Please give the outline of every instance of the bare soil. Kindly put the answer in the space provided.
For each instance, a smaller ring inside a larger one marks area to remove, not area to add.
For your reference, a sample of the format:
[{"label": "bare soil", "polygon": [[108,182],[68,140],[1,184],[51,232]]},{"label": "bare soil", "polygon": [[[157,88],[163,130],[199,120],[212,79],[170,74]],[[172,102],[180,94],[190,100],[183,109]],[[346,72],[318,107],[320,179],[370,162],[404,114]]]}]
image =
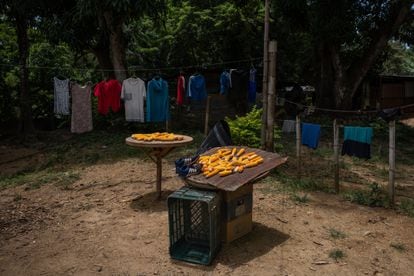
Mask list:
[{"label": "bare soil", "polygon": [[[254,185],[253,232],[229,245],[224,245],[211,266],[200,266],[172,260],[168,251],[169,243],[166,198],[168,194],[182,186],[183,182],[175,175],[171,162],[164,162],[163,189],[163,200],[155,201],[155,165],[148,160],[133,158],[108,164],[99,164],[79,169],[80,179],[68,187],[46,184],[37,189],[30,189],[25,185],[4,189],[0,193],[0,275],[223,275],[227,274],[242,275],[414,275],[414,220],[389,209],[364,207],[344,201],[341,196],[319,192],[309,193],[309,202],[302,204],[292,201],[289,194],[282,192],[269,192],[269,181],[263,181]],[[336,261],[328,256],[333,249],[339,250],[346,255]],[[335,239],[331,231],[338,231],[344,235]]]}]

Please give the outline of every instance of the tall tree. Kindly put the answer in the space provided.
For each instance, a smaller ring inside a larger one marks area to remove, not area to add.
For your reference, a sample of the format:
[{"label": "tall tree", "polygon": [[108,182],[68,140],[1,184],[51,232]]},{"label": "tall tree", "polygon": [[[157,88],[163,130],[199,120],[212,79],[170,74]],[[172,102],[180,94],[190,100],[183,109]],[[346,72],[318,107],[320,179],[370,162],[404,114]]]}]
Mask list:
[{"label": "tall tree", "polygon": [[313,1],[297,0],[289,1],[279,1],[275,2],[279,12],[285,15],[292,15],[295,20],[301,19],[306,24],[298,24],[290,20],[289,26],[310,33],[314,52],[316,56],[315,63],[320,68],[313,67],[319,78],[318,89],[319,93],[318,102],[319,106],[335,106],[339,108],[352,108],[352,99],[365,76],[375,63],[377,59],[387,46],[388,41],[394,36],[398,35],[401,26],[413,19],[413,0],[377,1],[361,1],[357,0],[349,1],[345,0],[331,1],[317,0]]}]

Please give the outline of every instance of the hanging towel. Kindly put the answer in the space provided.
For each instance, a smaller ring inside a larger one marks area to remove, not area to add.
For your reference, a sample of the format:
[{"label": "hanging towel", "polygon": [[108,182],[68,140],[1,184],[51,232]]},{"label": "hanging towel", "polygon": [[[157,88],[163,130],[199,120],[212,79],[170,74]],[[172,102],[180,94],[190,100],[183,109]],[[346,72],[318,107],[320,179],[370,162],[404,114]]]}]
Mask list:
[{"label": "hanging towel", "polygon": [[184,76],[180,75],[178,78],[177,83],[177,90],[176,103],[177,105],[181,105],[183,104],[183,100],[185,92],[185,80]]},{"label": "hanging towel", "polygon": [[256,69],[252,69],[254,68],[250,69],[249,83],[248,92],[248,102],[251,103],[255,103],[256,101]]},{"label": "hanging towel", "polygon": [[373,133],[373,129],[370,127],[359,127],[346,126],[344,129],[344,142],[342,148],[342,155],[346,155],[353,156],[360,158],[368,159],[371,158],[371,145]]},{"label": "hanging towel", "polygon": [[168,83],[161,78],[153,78],[148,84],[146,101],[147,105],[147,114],[146,112],[148,122],[161,122],[169,120],[170,116],[169,111],[169,104]]},{"label": "hanging towel", "polygon": [[287,133],[295,132],[295,127],[296,121],[294,120],[285,120],[283,121],[282,132]]},{"label": "hanging towel", "polygon": [[316,124],[304,123],[302,123],[302,144],[307,146],[313,149],[315,149],[318,147],[318,143],[320,138],[320,132],[321,130],[320,125]]}]

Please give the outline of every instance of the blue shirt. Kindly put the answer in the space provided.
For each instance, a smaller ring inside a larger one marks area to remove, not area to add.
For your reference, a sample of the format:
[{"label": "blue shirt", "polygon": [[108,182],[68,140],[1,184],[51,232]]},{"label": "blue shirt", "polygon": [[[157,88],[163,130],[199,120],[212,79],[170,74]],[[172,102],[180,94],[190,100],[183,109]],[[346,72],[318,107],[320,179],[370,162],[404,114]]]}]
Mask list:
[{"label": "blue shirt", "polygon": [[248,102],[253,103],[257,102],[256,101],[256,69],[251,69],[250,72],[249,80],[248,95]]},{"label": "blue shirt", "polygon": [[169,120],[170,116],[169,113],[169,104],[168,83],[161,78],[154,78],[148,82],[147,89],[147,96],[146,101],[147,107],[146,118],[148,122],[160,122]]},{"label": "blue shirt", "polygon": [[206,87],[205,80],[204,76],[198,74],[190,77],[188,86],[187,95],[188,97],[193,99],[197,101],[201,101],[206,99],[207,97]]},{"label": "blue shirt", "polygon": [[230,73],[226,71],[224,71],[220,76],[220,94],[224,95],[227,94],[230,87]]}]

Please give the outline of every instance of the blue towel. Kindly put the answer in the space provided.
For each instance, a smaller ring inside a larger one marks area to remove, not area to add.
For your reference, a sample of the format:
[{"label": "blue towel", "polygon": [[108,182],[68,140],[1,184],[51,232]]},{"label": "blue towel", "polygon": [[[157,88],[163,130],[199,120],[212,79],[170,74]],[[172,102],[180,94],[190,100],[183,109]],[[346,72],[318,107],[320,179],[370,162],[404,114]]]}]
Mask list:
[{"label": "blue towel", "polygon": [[313,149],[315,149],[318,147],[318,143],[320,138],[320,132],[321,130],[320,125],[316,124],[304,123],[302,123],[302,144],[307,146]]},{"label": "blue towel", "polygon": [[347,126],[345,127],[344,128],[344,140],[350,140],[363,143],[370,144],[371,144],[373,133],[373,129],[370,127],[357,127]]}]

